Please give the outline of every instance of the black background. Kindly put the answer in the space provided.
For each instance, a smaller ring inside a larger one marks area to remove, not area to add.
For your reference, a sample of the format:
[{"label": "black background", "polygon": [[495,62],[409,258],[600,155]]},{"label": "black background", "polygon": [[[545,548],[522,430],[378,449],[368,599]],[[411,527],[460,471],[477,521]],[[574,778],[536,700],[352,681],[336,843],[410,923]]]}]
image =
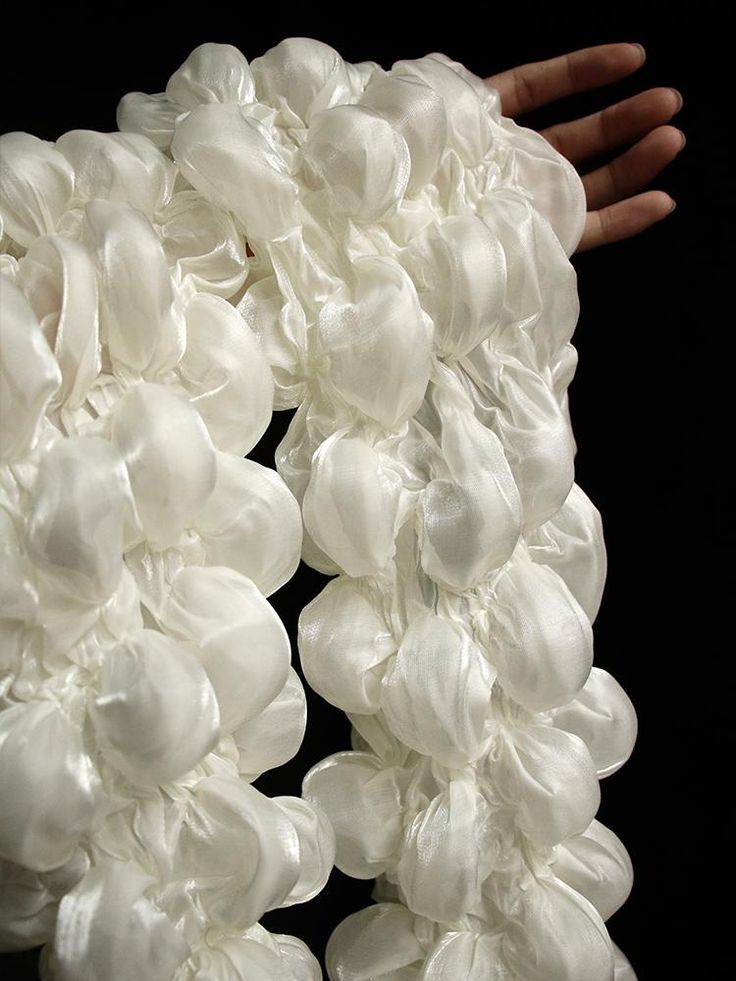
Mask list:
[{"label": "black background", "polygon": [[[733,878],[733,774],[725,743],[732,730],[731,638],[723,619],[735,602],[728,581],[735,539],[729,505],[733,438],[725,421],[734,386],[730,340],[734,326],[733,169],[727,146],[733,133],[730,34],[712,7],[690,4],[683,20],[670,5],[570,8],[561,4],[448,5],[442,10],[410,5],[345,4],[338,12],[301,4],[240,4],[223,12],[219,5],[149,7],[114,4],[65,4],[50,14],[31,4],[15,8],[16,26],[5,30],[1,67],[4,80],[0,131],[22,129],[49,140],[72,128],[114,130],[116,102],[128,90],[159,91],[194,46],[207,40],[233,43],[251,59],[286,36],[311,36],[332,44],[349,61],[374,60],[388,67],[392,61],[442,50],[482,76],[593,44],[638,40],[649,52],[644,68],[624,81],[521,119],[523,124],[537,127],[590,112],[650,87],[671,84],[684,94],[684,108],[674,122],[686,131],[688,143],[680,157],[653,183],[679,202],[672,217],[635,239],[574,257],[582,309],[574,341],[581,357],[569,397],[578,449],[576,479],[602,512],[609,560],[606,592],[595,627],[596,663],[616,675],[636,705],[641,731],[628,765],[604,782],[600,819],[615,830],[631,851],[636,877],[631,899],[609,922],[610,933],[630,958],[641,980],[719,978],[734,946],[727,898]],[[340,918],[368,904],[370,885],[334,872],[325,891],[308,905],[267,914],[265,926],[302,937],[320,957],[327,937]],[[297,759],[257,783],[267,794],[299,794],[302,775],[317,759],[349,746],[346,717],[312,694],[307,735]],[[323,586],[324,578],[302,566],[296,577],[272,598],[294,642],[298,611]],[[35,978],[35,954],[1,956],[0,974],[8,978]],[[277,413],[268,435],[252,455],[268,465],[291,413]]]}]

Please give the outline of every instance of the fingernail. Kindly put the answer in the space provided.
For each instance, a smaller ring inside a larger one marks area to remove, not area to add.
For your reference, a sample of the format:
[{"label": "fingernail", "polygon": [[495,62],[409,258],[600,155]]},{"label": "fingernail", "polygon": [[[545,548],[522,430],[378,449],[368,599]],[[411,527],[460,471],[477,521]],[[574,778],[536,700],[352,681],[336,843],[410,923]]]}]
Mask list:
[{"label": "fingernail", "polygon": [[684,132],[680,130],[681,141],[681,149],[685,147],[687,140],[686,136]]},{"label": "fingernail", "polygon": [[636,42],[629,42],[633,46],[639,49],[641,56],[642,65],[646,59],[646,52],[644,48],[640,43]]},{"label": "fingernail", "polygon": [[681,93],[675,88],[671,86],[671,90],[679,100],[679,104],[674,112],[679,112],[682,107],[683,103],[683,97]]},{"label": "fingernail", "polygon": [[677,205],[676,201],[672,200],[671,202],[671,206],[669,211],[670,215],[675,209]]}]

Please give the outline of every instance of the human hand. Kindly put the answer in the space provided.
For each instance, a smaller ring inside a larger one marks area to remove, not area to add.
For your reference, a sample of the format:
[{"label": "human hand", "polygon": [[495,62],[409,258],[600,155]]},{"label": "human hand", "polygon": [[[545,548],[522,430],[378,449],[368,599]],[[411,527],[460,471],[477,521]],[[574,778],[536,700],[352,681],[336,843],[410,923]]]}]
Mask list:
[{"label": "human hand", "polygon": [[[586,195],[587,218],[577,253],[634,236],[668,215],[676,207],[673,199],[661,190],[640,191],[675,158],[685,144],[684,134],[674,126],[664,125],[682,108],[682,96],[674,88],[659,87],[650,89],[583,118],[550,126],[539,131],[557,150],[579,169],[580,163],[624,144],[633,144],[608,164],[581,176]],[[643,65],[646,56],[643,47],[630,43],[614,43],[585,48],[545,61],[526,64],[489,77],[485,80],[500,93],[502,114],[512,118],[570,95],[599,87],[630,75]]]}]

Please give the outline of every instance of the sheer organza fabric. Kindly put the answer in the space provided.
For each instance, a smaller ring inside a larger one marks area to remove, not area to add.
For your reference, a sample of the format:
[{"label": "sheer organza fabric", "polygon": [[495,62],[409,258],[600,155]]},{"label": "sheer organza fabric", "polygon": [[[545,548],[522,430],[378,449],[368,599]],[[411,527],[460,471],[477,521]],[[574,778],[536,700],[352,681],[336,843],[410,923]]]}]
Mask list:
[{"label": "sheer organza fabric", "polygon": [[[5,252],[11,355],[3,382],[4,440],[3,508],[11,615],[2,622],[10,642],[0,764],[19,788],[9,814],[5,880],[34,900],[16,934],[35,943],[49,936],[63,894],[47,970],[68,978],[93,964],[91,978],[313,978],[317,967],[302,945],[253,925],[265,909],[311,897],[324,883],[332,858],[348,875],[377,879],[374,905],[339,924],[326,952],[332,981],[629,981],[635,976],[603,925],[629,894],[633,870],[623,844],[596,820],[600,780],[626,762],[636,737],[636,714],[622,689],[593,659],[592,628],[607,571],[600,515],[574,479],[574,444],[566,395],[578,360],[571,339],[579,311],[572,254],[582,234],[586,199],[576,171],[542,137],[502,116],[496,90],[440,53],[394,65],[350,64],[317,40],[291,38],[251,62],[227,45],[202,45],[157,95],[129,94],[119,105],[118,134],[68,133],[53,146],[21,133],[3,137]],[[301,614],[299,648],[306,680],[352,719],[354,745],[313,767],[299,799],[268,801],[247,782],[295,752],[303,729],[303,698],[280,624],[263,598],[293,573],[300,549],[305,562],[334,578]],[[21,759],[31,727],[42,734],[45,788],[73,771],[77,801],[24,826],[19,816],[38,807]],[[272,405],[297,410],[275,459],[280,477],[243,458],[267,427]],[[148,938],[123,968],[115,956],[135,935]]]}]

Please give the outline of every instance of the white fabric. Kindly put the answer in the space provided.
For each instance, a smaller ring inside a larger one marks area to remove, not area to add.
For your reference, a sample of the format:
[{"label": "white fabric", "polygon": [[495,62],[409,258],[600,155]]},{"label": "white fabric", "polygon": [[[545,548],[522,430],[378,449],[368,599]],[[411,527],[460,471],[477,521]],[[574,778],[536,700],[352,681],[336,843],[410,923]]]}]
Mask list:
[{"label": "white fabric", "polygon": [[[298,939],[268,935],[256,922],[267,909],[306,901],[323,887],[334,862],[334,831],[321,810],[293,797],[271,802],[249,782],[297,753],[305,728],[305,698],[284,628],[265,598],[294,574],[303,534],[298,505],[278,474],[244,458],[268,427],[275,393],[272,372],[256,335],[229,300],[245,284],[251,266],[246,241],[230,215],[187,186],[178,167],[146,135],[75,130],[51,145],[20,132],[0,137],[2,249],[0,285],[0,515],[2,680],[0,684],[0,947],[10,950],[46,943],[41,966],[47,978],[155,981],[193,978],[318,980],[320,967]],[[186,105],[207,97],[200,73],[229,71],[218,48],[204,48],[172,81],[170,91]],[[248,65],[235,51],[242,78],[228,75],[235,98],[253,94]]]},{"label": "white fabric", "polygon": [[[0,846],[9,888],[32,881],[33,900],[18,917],[10,943],[51,938],[50,908],[66,890],[46,960],[52,977],[314,980],[315,962],[296,940],[268,936],[255,922],[266,909],[306,899],[322,887],[332,861],[352,876],[378,877],[376,904],[337,926],[326,958],[332,981],[453,981],[459,977],[529,981],[609,981],[634,977],[603,925],[631,888],[631,864],[618,838],[595,821],[601,778],[624,764],[636,736],[636,714],[618,684],[593,665],[592,629],[607,569],[600,516],[576,483],[567,389],[575,369],[576,279],[569,258],[582,236],[586,202],[578,173],[541,136],[502,116],[498,92],[440,53],[392,66],[350,65],[322,42],[292,37],[249,64],[231,45],[198,47],[158,95],[129,94],[118,107],[119,134],[68,133],[53,146],[22,133],[3,137],[3,345],[11,354],[1,376],[2,454],[3,561],[13,576],[2,623],[10,680],[2,691],[0,776],[15,788]],[[303,697],[290,666],[287,636],[264,598],[294,572],[300,547],[305,562],[336,577],[299,620],[304,673],[319,692],[352,715],[354,749],[322,760],[304,778],[304,799],[267,800],[246,782],[294,752],[303,728]],[[42,773],[48,783],[71,766],[75,779],[61,811],[38,803],[20,783],[28,730],[50,749]],[[281,480],[242,460],[266,428],[272,405],[299,408],[276,455]],[[156,645],[162,648],[160,672],[150,668]],[[283,739],[265,732],[284,721]]]}]

